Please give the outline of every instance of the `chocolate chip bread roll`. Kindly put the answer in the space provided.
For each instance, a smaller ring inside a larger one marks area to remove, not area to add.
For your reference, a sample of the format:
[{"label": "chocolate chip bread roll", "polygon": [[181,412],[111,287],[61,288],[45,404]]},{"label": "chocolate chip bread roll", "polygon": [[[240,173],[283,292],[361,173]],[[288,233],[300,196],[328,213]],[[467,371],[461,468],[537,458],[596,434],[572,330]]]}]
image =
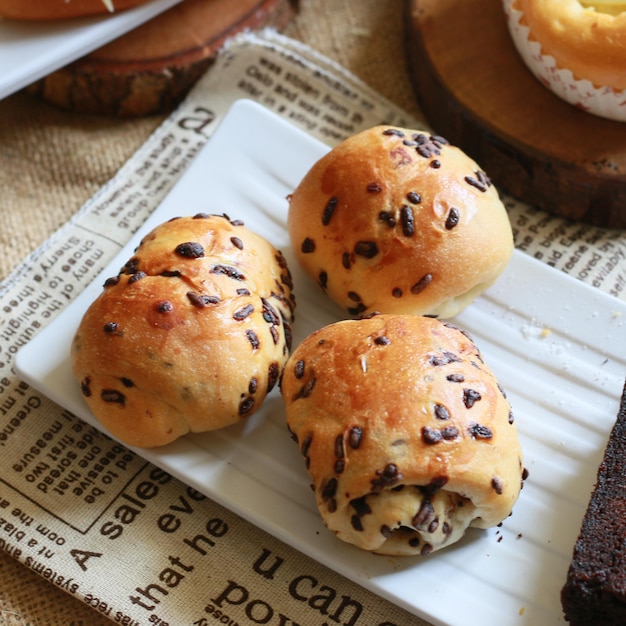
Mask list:
[{"label": "chocolate chip bread roll", "polygon": [[207,431],[229,425],[254,413],[277,383],[289,354],[295,303],[289,270],[280,251],[241,224],[222,216],[200,214],[193,217],[177,218],[161,225],[147,235],[117,276],[106,281],[103,291],[84,315],[73,341],[71,355],[73,371],[85,399],[96,418],[116,437],[128,445],[150,447],[163,445],[187,433]]},{"label": "chocolate chip bread roll", "polygon": [[325,525],[342,540],[368,551],[391,555],[423,555],[457,542],[469,527],[486,528],[497,525],[509,515],[519,495],[524,474],[522,453],[510,405],[500,385],[467,334],[453,326],[432,318],[404,315],[375,315],[367,319],[341,321],[314,332],[296,348],[286,366],[280,387],[285,401],[287,425],[298,444],[312,480],[317,505]]},{"label": "chocolate chip bread roll", "polygon": [[489,178],[471,158],[442,138],[424,132],[380,125],[350,137],[315,163],[291,196],[288,217],[288,229],[295,255],[302,267],[332,299],[354,317],[373,312],[428,315],[446,318],[454,316],[494,282],[507,266],[513,251],[512,229],[505,208]]}]

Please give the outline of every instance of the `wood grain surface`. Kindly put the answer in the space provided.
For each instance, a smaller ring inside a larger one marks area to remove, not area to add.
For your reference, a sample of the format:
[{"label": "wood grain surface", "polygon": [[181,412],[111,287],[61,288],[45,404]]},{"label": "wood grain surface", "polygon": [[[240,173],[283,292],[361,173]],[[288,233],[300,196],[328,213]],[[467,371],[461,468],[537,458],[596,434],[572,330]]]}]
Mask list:
[{"label": "wood grain surface", "polygon": [[626,228],[626,125],[594,116],[565,103],[543,86],[523,64],[510,38],[502,5],[499,0],[406,0],[405,15],[409,68],[418,100],[431,127],[464,150],[481,165],[500,189],[523,201],[556,215],[596,225],[617,228]]},{"label": "wood grain surface", "polygon": [[229,37],[239,32],[269,26],[282,30],[294,16],[295,3],[290,0],[185,0],[145,24],[73,63],[47,76],[29,87],[29,92],[65,110],[125,117],[137,117],[170,111],[178,104],[201,75],[207,70],[217,51]]}]

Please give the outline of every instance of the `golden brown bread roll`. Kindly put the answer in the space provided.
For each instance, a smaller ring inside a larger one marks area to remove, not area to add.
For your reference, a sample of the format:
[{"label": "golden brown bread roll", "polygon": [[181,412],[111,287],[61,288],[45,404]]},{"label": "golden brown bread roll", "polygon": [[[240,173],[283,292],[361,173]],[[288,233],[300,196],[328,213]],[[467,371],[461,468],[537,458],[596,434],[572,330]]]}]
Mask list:
[{"label": "golden brown bread roll", "polygon": [[288,357],[295,302],[288,268],[282,254],[267,241],[236,222],[222,216],[200,214],[194,217],[178,218],[161,225],[146,236],[118,276],[107,281],[103,291],[86,312],[74,338],[71,353],[73,371],[91,411],[110,432],[126,444],[148,448],[165,444],[188,432],[202,432],[226,426],[254,413],[277,382]]},{"label": "golden brown bread roll", "polygon": [[281,383],[288,427],[297,441],[312,480],[317,505],[325,525],[342,540],[368,551],[393,555],[425,554],[456,542],[468,527],[487,528],[498,524],[511,513],[525,476],[519,440],[508,400],[471,339],[457,327],[432,318],[407,315],[375,315],[365,319],[340,321],[314,332],[295,349],[286,366]]},{"label": "golden brown bread roll", "polygon": [[495,281],[508,264],[513,250],[512,229],[505,209],[494,186],[478,165],[459,149],[448,144],[444,139],[424,132],[380,125],[350,137],[321,158],[307,173],[290,198],[288,229],[295,255],[305,272],[319,284],[330,297],[353,316],[374,312],[425,314],[451,318]]}]

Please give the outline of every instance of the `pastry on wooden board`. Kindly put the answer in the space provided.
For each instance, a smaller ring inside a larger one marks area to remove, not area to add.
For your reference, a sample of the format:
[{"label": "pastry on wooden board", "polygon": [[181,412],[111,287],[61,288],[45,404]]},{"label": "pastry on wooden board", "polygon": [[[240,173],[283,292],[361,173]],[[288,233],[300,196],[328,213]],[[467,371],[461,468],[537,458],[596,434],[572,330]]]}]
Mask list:
[{"label": "pastry on wooden board", "polygon": [[[626,124],[589,114],[559,98],[537,80],[524,63],[512,41],[501,1],[477,0],[462,2],[455,0],[405,0],[406,40],[409,72],[415,87],[415,95],[430,127],[466,152],[481,165],[501,192],[553,215],[602,227],[624,229],[626,223]],[[468,24],[472,24],[472,36],[468,38]]]},{"label": "pastry on wooden board", "polygon": [[297,11],[297,0],[184,0],[135,29],[78,60],[37,81],[27,88],[30,93],[64,110],[126,118],[160,114],[170,111],[178,105],[197,81],[210,67],[218,51],[230,37],[247,30],[272,27],[280,31],[287,26]]},{"label": "pastry on wooden board", "polygon": [[584,111],[620,122],[626,121],[626,109],[624,102],[626,95],[626,3],[606,0],[503,0],[508,26],[514,43],[525,63],[541,83],[562,99]]}]

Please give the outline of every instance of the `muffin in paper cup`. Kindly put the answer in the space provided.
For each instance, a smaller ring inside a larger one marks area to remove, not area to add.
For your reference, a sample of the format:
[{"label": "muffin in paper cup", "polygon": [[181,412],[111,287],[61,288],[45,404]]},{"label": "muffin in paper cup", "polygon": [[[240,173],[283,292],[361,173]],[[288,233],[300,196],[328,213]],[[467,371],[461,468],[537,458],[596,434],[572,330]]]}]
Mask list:
[{"label": "muffin in paper cup", "polygon": [[626,121],[626,1],[607,0],[502,0],[511,38],[524,63],[545,87],[570,104],[589,113],[620,122]]}]

